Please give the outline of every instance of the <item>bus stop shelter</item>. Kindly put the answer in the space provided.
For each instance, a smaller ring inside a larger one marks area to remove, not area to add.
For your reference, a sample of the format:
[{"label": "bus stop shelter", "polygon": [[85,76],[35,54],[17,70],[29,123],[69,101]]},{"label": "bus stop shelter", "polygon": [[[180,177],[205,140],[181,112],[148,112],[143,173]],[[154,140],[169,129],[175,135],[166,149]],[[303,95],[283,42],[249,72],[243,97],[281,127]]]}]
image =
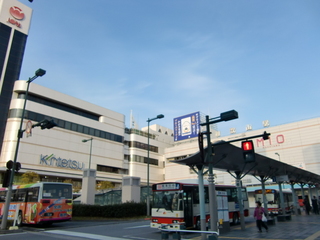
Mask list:
[{"label": "bus stop shelter", "polygon": [[[320,182],[320,175],[310,172],[262,155],[255,153],[255,162],[245,162],[243,156],[243,150],[240,148],[227,142],[220,141],[212,143],[213,148],[212,152],[213,152],[212,162],[204,162],[200,151],[183,159],[171,161],[178,164],[186,165],[193,168],[199,166],[203,166],[207,167],[211,163],[214,169],[216,169],[229,172],[232,176],[236,178],[236,183],[239,188],[238,192],[241,192],[241,179],[248,174],[254,176],[261,182],[263,192],[264,190],[264,183],[267,179],[276,178],[280,188],[280,193],[281,207],[284,207],[283,196],[281,190],[281,182],[289,182],[292,186],[295,208],[297,201],[294,191],[293,186],[296,183],[302,186],[307,184],[310,186],[318,186]],[[244,229],[244,218],[240,208],[240,214],[241,228]],[[266,199],[264,199],[264,208],[267,209]],[[240,203],[241,201],[241,194],[238,194]],[[204,150],[206,153],[206,148]]]}]

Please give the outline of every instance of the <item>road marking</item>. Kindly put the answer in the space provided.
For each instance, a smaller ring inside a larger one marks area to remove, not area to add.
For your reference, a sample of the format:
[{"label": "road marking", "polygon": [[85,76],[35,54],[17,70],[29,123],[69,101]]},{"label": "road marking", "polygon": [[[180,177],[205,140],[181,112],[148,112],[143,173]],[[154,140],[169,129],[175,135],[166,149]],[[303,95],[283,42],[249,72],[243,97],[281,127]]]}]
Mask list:
[{"label": "road marking", "polygon": [[140,225],[142,226],[138,226],[123,228],[126,229],[130,229],[141,228],[150,227],[150,225]]},{"label": "road marking", "polygon": [[47,233],[57,234],[61,235],[70,236],[86,238],[90,239],[101,240],[125,240],[125,238],[119,238],[107,236],[100,235],[94,234],[83,233],[79,232],[75,232],[59,230],[50,230],[48,231],[44,231]]},{"label": "road marking", "polygon": [[306,240],[313,240],[320,236],[320,231],[317,232],[310,236],[305,239]]}]

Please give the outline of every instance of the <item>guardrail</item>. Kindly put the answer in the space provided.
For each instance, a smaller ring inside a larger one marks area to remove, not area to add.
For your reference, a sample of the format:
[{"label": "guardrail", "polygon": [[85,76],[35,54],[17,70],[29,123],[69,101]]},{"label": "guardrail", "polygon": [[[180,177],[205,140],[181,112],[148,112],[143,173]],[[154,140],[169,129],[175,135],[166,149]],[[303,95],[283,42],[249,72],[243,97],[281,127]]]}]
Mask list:
[{"label": "guardrail", "polygon": [[167,229],[166,227],[171,225],[169,224],[167,225],[163,225],[161,228],[161,238],[162,240],[166,240],[169,239],[169,233],[172,232],[172,239],[182,240],[181,239],[181,234],[179,234],[183,232],[186,233],[200,233],[211,234],[213,235],[209,236],[208,240],[217,240],[219,235],[219,232],[213,231],[206,231],[194,230],[176,229]]}]

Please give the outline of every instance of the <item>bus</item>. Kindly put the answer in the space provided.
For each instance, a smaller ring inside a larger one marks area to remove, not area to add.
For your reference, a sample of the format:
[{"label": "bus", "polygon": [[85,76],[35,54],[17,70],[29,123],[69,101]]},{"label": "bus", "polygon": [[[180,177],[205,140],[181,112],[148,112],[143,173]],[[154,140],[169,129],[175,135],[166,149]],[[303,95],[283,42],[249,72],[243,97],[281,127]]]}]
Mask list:
[{"label": "bus", "polygon": [[[15,185],[12,192],[11,201],[8,214],[8,219],[14,219],[17,210],[18,211],[17,224],[19,227],[23,224],[41,224],[50,225],[55,222],[61,222],[71,220],[72,214],[72,184],[65,183],[43,182],[38,183],[21,185]],[[0,217],[2,220],[4,206],[7,192],[7,188],[0,188],[0,209],[1,207]]]},{"label": "bus", "polygon": [[[150,226],[153,228],[160,228],[164,225],[170,224],[172,228],[178,229],[187,228],[193,228],[200,229],[200,214],[199,197],[198,184],[175,182],[165,182],[152,185],[153,197],[153,205],[151,211],[151,221]],[[216,185],[216,191],[224,191],[227,193],[229,212],[229,217],[230,223],[239,224],[239,215],[240,217],[237,189],[235,186]],[[244,216],[249,216],[249,206],[246,188],[242,187],[242,194],[244,210]],[[210,217],[209,212],[209,198],[208,185],[205,185],[205,198],[206,220],[207,224]]]},{"label": "bus", "polygon": [[[265,189],[267,203],[268,213],[271,214],[275,215],[282,214],[281,209],[281,204],[280,199],[279,190],[273,189]],[[293,205],[292,194],[291,190],[282,190],[284,198],[285,208],[285,212],[287,213],[291,212],[291,209]],[[256,190],[255,191],[255,200],[261,202],[263,207],[263,200],[262,189],[258,189]]]}]

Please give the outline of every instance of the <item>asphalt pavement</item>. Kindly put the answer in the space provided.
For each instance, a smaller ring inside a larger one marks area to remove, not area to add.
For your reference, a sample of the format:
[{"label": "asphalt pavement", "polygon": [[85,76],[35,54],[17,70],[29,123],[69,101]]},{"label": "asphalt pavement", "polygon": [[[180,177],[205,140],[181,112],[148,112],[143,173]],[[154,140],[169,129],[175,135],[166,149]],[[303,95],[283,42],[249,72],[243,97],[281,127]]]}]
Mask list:
[{"label": "asphalt pavement", "polygon": [[[262,233],[258,232],[254,219],[247,219],[245,227],[245,230],[241,230],[241,227],[239,226],[232,227],[230,232],[221,234],[218,239],[229,240],[245,240],[243,239],[254,240],[264,239],[273,240],[285,240],[289,239],[294,240],[320,240],[320,215],[304,215],[292,215],[291,220],[281,221],[276,220],[274,225],[268,225],[270,231],[266,232],[263,228]],[[200,236],[195,238],[191,238],[194,240],[199,240],[202,238]]]}]

